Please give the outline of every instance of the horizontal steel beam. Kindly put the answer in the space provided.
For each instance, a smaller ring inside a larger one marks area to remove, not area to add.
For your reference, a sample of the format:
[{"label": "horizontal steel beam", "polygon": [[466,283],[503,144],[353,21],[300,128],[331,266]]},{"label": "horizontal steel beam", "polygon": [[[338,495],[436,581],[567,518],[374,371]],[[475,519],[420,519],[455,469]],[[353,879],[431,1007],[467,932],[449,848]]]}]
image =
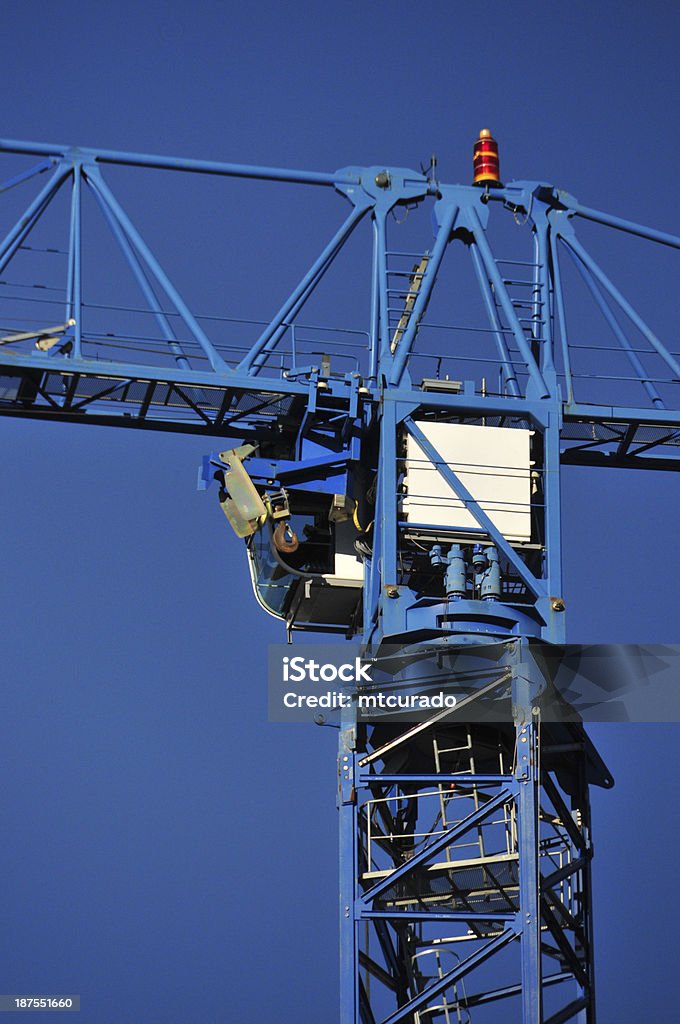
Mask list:
[{"label": "horizontal steel beam", "polygon": [[172,170],[213,175],[329,186],[358,184],[358,177],[351,174],[319,172],[229,163],[219,161],[203,160],[72,146],[63,144],[32,143],[24,141],[2,139],[0,143],[0,152],[51,157],[58,159],[74,159],[85,162],[89,160],[97,163],[144,167],[154,169]]},{"label": "horizontal steel beam", "polygon": [[[435,922],[452,921],[450,922],[499,921],[512,923],[519,922],[519,914],[511,911],[439,911],[377,911],[360,909],[358,913],[359,920],[383,920],[395,922],[404,921]],[[455,862],[450,866],[455,868]]]},{"label": "horizontal steel beam", "polygon": [[629,455],[621,456],[614,452],[608,454],[603,452],[574,450],[567,449],[561,456],[561,465],[568,465],[588,467],[653,470],[658,471],[673,471],[677,472],[680,468],[680,455],[676,458],[663,458],[652,456],[633,456]]},{"label": "horizontal steel beam", "polygon": [[454,783],[461,785],[503,785],[513,789],[516,781],[513,776],[500,775],[456,774],[446,772],[435,774],[417,774],[373,773],[363,772],[358,775],[358,784],[364,786],[374,784],[427,784],[437,785]]},{"label": "horizontal steel beam", "polygon": [[604,422],[611,421],[627,423],[632,422],[643,424],[656,424],[680,427],[680,409],[668,409],[642,408],[622,406],[597,405],[582,403],[565,403],[563,407],[564,418],[565,422],[573,420],[582,420],[590,422]]}]

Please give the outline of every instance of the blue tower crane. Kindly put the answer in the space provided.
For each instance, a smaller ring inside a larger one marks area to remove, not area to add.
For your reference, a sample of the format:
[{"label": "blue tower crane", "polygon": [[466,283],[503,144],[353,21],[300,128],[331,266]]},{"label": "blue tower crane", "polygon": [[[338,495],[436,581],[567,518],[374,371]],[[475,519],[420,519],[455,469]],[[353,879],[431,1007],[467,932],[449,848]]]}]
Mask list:
[{"label": "blue tower crane", "polygon": [[[221,508],[244,547],[255,598],[284,625],[289,639],[301,632],[354,638],[372,672],[350,689],[339,720],[341,1024],[519,1021],[523,1024],[595,1024],[589,787],[614,784],[576,712],[554,692],[554,676],[566,640],[560,519],[560,473],[565,464],[667,470],[678,468],[680,366],[675,355],[614,284],[579,236],[585,221],[677,250],[680,238],[592,209],[546,181],[501,181],[497,147],[487,131],[475,146],[473,185],[440,183],[434,162],[426,172],[380,165],[320,173],[0,140],[1,159],[19,162],[2,186],[6,232],[0,246],[0,411],[3,415],[205,435],[220,441],[201,469],[203,487],[217,481]],[[122,166],[300,186],[336,194],[340,224],[271,318],[264,323],[202,315],[192,310],[115,193],[108,179]],[[102,308],[87,295],[88,230],[107,230],[139,294],[138,304]],[[309,319],[322,285],[363,238],[366,245],[366,304],[341,277],[345,324]],[[64,255],[62,278],[36,294],[22,263],[28,252]],[[444,692],[455,700],[437,706],[430,698]]]}]

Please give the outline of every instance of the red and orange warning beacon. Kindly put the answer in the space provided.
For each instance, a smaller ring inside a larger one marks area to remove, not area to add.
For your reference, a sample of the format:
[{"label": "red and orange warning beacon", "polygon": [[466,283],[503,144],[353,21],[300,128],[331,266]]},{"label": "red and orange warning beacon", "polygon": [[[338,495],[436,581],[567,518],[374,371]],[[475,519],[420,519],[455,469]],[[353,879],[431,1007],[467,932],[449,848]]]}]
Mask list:
[{"label": "red and orange warning beacon", "polygon": [[503,185],[500,179],[500,171],[498,145],[496,141],[492,136],[489,129],[482,129],[474,145],[473,158],[474,175],[473,184],[485,187],[499,187]]}]

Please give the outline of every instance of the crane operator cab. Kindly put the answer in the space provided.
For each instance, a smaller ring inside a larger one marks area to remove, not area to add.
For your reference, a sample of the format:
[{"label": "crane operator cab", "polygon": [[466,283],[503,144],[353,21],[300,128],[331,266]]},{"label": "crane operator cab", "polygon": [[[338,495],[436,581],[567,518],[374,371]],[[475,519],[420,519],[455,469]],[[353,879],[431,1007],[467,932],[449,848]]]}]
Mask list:
[{"label": "crane operator cab", "polygon": [[329,630],[351,636],[360,628],[364,574],[361,540],[364,535],[357,518],[357,503],[350,494],[350,478],[348,454],[324,457],[306,462],[283,462],[251,457],[257,448],[249,443],[237,448],[215,454],[205,459],[200,486],[205,489],[213,479],[218,482],[220,505],[235,533],[245,541],[252,586],[258,603],[270,614],[285,621],[288,630]]},{"label": "crane operator cab", "polygon": [[368,608],[378,589],[399,591],[401,620],[408,629],[460,632],[488,632],[490,619],[499,632],[536,632],[543,620],[530,586],[531,574],[539,578],[544,551],[543,494],[540,447],[530,424],[520,419],[508,426],[452,421],[446,410],[435,410],[432,417],[415,420],[401,428],[397,438],[395,476],[397,493],[388,513],[395,516],[396,574],[383,582],[383,556],[374,557],[373,520],[376,516],[378,458],[368,442],[362,454],[350,445],[335,453],[313,440],[297,459],[265,457],[250,443],[204,459],[203,486],[217,480],[221,507],[235,533],[245,542],[254,593],[262,608],[285,622],[288,630],[331,631],[351,637],[363,630],[365,575]]}]

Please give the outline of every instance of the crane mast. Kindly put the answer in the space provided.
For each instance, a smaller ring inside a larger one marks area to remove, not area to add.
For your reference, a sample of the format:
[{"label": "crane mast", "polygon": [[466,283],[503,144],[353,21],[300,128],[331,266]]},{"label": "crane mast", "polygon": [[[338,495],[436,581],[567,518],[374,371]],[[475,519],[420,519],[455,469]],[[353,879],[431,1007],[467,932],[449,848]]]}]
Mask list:
[{"label": "crane mast", "polygon": [[[579,236],[585,223],[677,250],[680,238],[582,205],[576,198],[544,181],[502,181],[495,140],[484,130],[475,144],[473,185],[444,184],[428,172],[380,165],[320,173],[0,140],[0,155],[21,165],[2,188],[12,201],[0,250],[4,313],[0,317],[0,411],[3,415],[205,435],[216,448],[204,457],[200,486],[215,484],[223,512],[242,544],[255,598],[293,640],[298,633],[343,637],[370,670],[348,686],[337,717],[342,1024],[517,1021],[526,1024],[595,1024],[589,788],[614,784],[577,714],[554,686],[566,639],[566,604],[562,580],[561,475],[563,466],[677,469],[680,367],[674,354],[618,289]],[[335,192],[340,215],[320,252],[270,319],[262,323],[225,318],[218,323],[193,311],[106,180],[113,167],[141,168]],[[139,297],[148,328],[142,336],[124,325],[121,309],[100,311],[83,293],[87,230],[95,217],[114,243]],[[39,307],[21,275],[21,259],[60,202],[65,269],[56,312]],[[341,282],[349,322],[319,324],[307,316],[322,283],[362,238],[367,252],[366,308]]]}]

